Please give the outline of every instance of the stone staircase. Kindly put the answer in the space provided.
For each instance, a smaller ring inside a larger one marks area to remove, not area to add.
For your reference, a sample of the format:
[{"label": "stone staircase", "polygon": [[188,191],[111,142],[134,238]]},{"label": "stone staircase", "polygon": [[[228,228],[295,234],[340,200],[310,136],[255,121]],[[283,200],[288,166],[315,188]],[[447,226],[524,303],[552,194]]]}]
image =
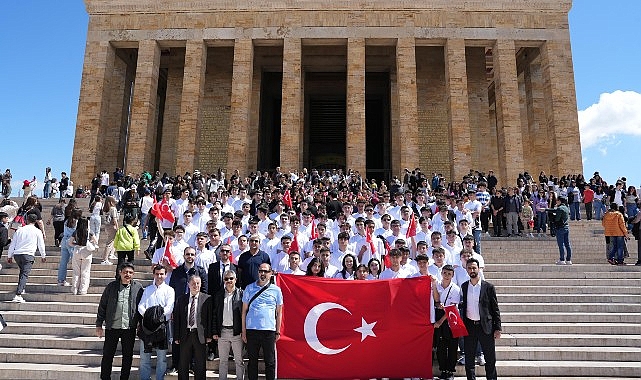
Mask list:
[{"label": "stone staircase", "polygon": [[[503,319],[503,337],[497,342],[498,372],[501,379],[555,379],[572,377],[625,379],[641,377],[641,266],[610,266],[605,260],[604,240],[599,222],[582,221],[571,224],[570,237],[574,252],[572,266],[558,266],[554,264],[558,257],[554,238],[488,238],[483,240],[486,279],[496,285]],[[0,272],[0,311],[10,325],[0,334],[0,379],[98,379],[103,341],[94,336],[95,312],[104,286],[113,279],[115,267],[99,265],[99,259],[94,259],[89,295],[74,296],[69,289],[55,285],[59,253],[52,240],[48,242],[48,261],[44,264],[37,261],[29,279],[24,304],[10,303],[18,276],[17,265],[5,266]],[[149,261],[136,259],[137,269],[136,278],[148,285],[152,277],[146,271]],[[218,359],[208,363],[208,378],[217,378]],[[137,378],[138,355],[134,355],[132,378]],[[630,254],[636,262],[636,241],[630,241]],[[45,201],[43,216],[48,214],[53,202]],[[119,355],[114,362],[114,378],[118,378]],[[457,378],[464,379],[464,367],[457,366]],[[483,376],[483,367],[477,367],[478,376]],[[86,200],[81,205],[86,211]]]}]

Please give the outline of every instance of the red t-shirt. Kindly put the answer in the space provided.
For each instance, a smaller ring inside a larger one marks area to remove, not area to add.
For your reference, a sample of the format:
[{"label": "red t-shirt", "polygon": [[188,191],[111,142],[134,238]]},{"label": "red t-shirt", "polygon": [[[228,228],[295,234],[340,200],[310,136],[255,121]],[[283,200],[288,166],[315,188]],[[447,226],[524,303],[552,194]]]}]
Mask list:
[{"label": "red t-shirt", "polygon": [[588,188],[589,189],[584,190],[583,197],[584,204],[585,203],[590,203],[592,202],[594,198],[594,194],[595,194],[593,190]]}]

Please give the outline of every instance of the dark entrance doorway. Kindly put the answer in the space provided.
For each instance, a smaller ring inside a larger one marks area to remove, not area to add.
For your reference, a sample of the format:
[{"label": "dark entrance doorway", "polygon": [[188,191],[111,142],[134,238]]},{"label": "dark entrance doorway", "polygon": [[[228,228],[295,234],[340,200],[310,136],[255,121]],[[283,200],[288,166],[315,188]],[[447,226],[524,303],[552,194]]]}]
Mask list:
[{"label": "dark entrance doorway", "polygon": [[345,169],[346,141],[346,73],[320,73],[312,72],[305,75],[305,145],[307,149],[305,150],[304,161],[308,168],[325,169]]},{"label": "dark entrance doorway", "polygon": [[259,126],[258,147],[258,157],[257,170],[263,171],[267,170],[270,171],[280,165],[281,114],[282,94],[282,72],[262,72],[261,86]]},{"label": "dark entrance doorway", "polygon": [[390,153],[391,139],[390,128],[391,124],[390,119],[390,77],[388,72],[379,72],[369,73],[366,73],[366,94],[365,98],[366,108],[365,112],[366,120],[366,158],[367,178],[372,179],[389,181],[391,174],[391,158]]}]

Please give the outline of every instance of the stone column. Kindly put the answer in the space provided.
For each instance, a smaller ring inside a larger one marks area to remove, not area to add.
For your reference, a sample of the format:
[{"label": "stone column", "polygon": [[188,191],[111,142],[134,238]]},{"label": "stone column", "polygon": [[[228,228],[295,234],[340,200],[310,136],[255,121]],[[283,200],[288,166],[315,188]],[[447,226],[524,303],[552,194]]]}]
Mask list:
[{"label": "stone column", "polygon": [[157,94],[160,60],[160,48],[155,40],[145,40],[139,42],[137,64],[131,111],[131,118],[128,139],[125,172],[138,175],[144,171],[154,169],[155,139],[156,135],[155,130]]},{"label": "stone column", "polygon": [[468,91],[465,44],[464,39],[448,39],[445,48],[445,72],[446,94],[448,102],[448,116],[451,158],[450,173],[452,181],[459,181],[468,173],[470,168],[476,167],[472,161],[472,154],[470,126],[470,118],[468,102]]},{"label": "stone column", "polygon": [[515,46],[513,40],[497,40],[493,49],[493,59],[495,91],[497,122],[499,168],[498,179],[500,184],[510,186],[515,185],[518,174],[524,172],[524,161],[522,144],[521,121],[518,83],[516,65]]},{"label": "stone column", "polygon": [[302,166],[302,142],[301,137],[303,128],[301,107],[303,99],[302,94],[302,68],[301,64],[302,54],[301,40],[296,38],[285,38],[283,49],[283,68],[282,91],[281,126],[280,157],[280,165],[283,172],[291,170],[299,170]]},{"label": "stone column", "polygon": [[558,41],[548,41],[540,48],[544,85],[545,111],[547,120],[548,135],[553,136],[552,140],[553,146],[552,151],[551,174],[560,175],[568,173],[582,173],[583,170],[574,78],[571,48],[568,35],[566,40]]},{"label": "stone column", "polygon": [[403,170],[405,168],[412,170],[418,162],[419,155],[417,101],[416,60],[416,49],[414,37],[398,38],[396,53],[397,78],[399,117],[399,126],[400,150],[396,150],[400,155],[400,167],[393,167],[391,170],[402,178]]},{"label": "stone column", "polygon": [[532,146],[533,156],[533,162],[529,163],[525,166],[531,170],[530,175],[537,176],[540,171],[550,172],[550,166],[553,158],[550,154],[550,140],[547,126],[545,108],[545,101],[541,68],[539,63],[532,63],[525,69],[525,86],[527,97],[528,124],[530,125],[530,142]]},{"label": "stone column", "polygon": [[196,161],[197,151],[199,147],[198,140],[198,135],[200,116],[200,108],[204,93],[205,74],[207,54],[207,49],[203,40],[192,40],[187,42],[186,46],[184,70],[181,105],[180,110],[180,122],[177,135],[175,161],[176,173],[183,173],[187,171],[191,171],[196,168]]},{"label": "stone column", "polygon": [[366,134],[365,111],[365,75],[366,71],[365,62],[366,51],[364,38],[351,38],[348,40],[347,61],[347,67],[346,114],[347,118],[346,129],[346,167],[360,172],[364,178],[366,174]]},{"label": "stone column", "polygon": [[115,50],[108,41],[88,41],[86,46],[78,109],[77,123],[74,146],[72,166],[70,175],[76,186],[89,186],[94,175],[103,168],[98,168],[96,164],[101,164],[102,152],[106,149],[118,150],[118,146],[104,146],[105,139],[103,137],[109,123],[109,111],[111,84],[114,68]]},{"label": "stone column", "polygon": [[232,172],[237,168],[242,176],[247,175],[251,167],[255,166],[257,162],[255,157],[251,158],[247,156],[250,106],[252,87],[253,59],[253,43],[251,39],[245,38],[235,40],[232,85],[231,98],[230,125],[228,143],[228,172]]}]

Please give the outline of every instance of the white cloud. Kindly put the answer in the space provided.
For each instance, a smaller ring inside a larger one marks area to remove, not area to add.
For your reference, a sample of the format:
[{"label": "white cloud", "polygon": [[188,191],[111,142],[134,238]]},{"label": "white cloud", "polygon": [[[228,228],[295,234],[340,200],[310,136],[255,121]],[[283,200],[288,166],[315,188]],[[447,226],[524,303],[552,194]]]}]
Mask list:
[{"label": "white cloud", "polygon": [[592,105],[586,109],[578,112],[578,115],[582,148],[585,149],[596,145],[602,154],[606,155],[608,146],[616,146],[620,141],[621,135],[628,135],[641,136],[641,94],[634,91],[622,91],[618,90],[611,93],[602,93],[598,103]]}]

